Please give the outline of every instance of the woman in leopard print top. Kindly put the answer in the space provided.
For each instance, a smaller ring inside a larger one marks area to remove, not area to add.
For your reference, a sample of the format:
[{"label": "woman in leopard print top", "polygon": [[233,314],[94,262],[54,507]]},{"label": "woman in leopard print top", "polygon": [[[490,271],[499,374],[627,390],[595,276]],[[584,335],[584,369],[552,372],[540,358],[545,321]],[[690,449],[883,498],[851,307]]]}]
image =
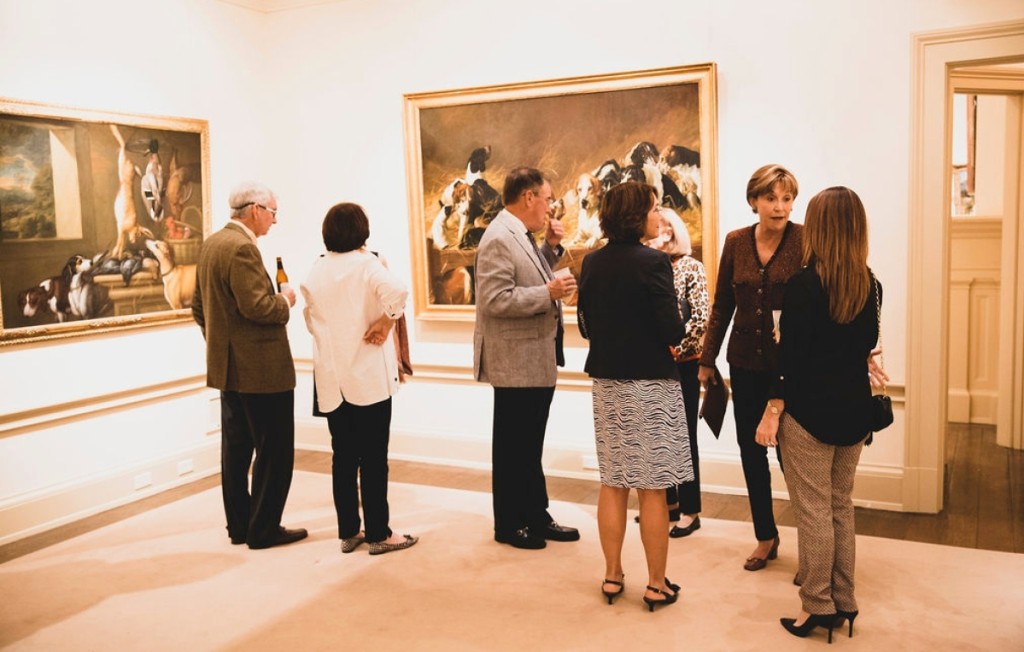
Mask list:
[{"label": "woman in leopard print top", "polygon": [[672,354],[677,363],[684,402],[695,479],[667,490],[666,495],[670,511],[670,520],[679,523],[670,530],[670,536],[676,538],[687,536],[700,527],[701,498],[697,438],[697,420],[700,391],[698,376],[698,364],[709,315],[709,301],[706,275],[703,264],[692,256],[691,242],[686,225],[675,211],[661,207],[662,222],[659,235],[647,244],[670,255],[672,259],[673,280],[681,315],[686,325],[686,334],[678,345],[671,347]]}]

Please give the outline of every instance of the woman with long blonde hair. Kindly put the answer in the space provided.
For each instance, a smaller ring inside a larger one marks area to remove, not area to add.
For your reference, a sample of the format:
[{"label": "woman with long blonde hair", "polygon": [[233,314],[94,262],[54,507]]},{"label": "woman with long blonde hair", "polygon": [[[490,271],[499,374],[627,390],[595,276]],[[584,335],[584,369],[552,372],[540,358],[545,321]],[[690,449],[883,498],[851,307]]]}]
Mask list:
[{"label": "woman with long blonde hair", "polygon": [[786,462],[786,479],[797,520],[801,613],[795,618],[781,618],[782,625],[793,635],[804,637],[817,627],[827,628],[830,643],[833,626],[847,620],[852,637],[853,621],[859,612],[854,590],[855,533],[852,494],[854,475],[864,443],[870,432],[871,388],[865,366],[878,339],[878,311],[881,305],[881,287],[867,266],[868,242],[866,210],[856,193],[845,187],[831,187],[815,195],[807,205],[803,238],[803,268],[790,278],[785,291],[780,323],[779,370],[756,434],[756,442],[767,447],[779,444]]}]

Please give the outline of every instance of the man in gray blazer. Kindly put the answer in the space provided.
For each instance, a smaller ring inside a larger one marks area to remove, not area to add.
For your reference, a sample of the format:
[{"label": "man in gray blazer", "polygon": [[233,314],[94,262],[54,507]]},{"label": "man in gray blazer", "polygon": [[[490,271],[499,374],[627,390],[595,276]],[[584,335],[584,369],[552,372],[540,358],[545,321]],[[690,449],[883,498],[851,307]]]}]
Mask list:
[{"label": "man in gray blazer", "polygon": [[[504,208],[488,226],[480,242],[475,262],[476,318],[474,337],[474,378],[494,386],[492,445],[492,489],[496,541],[525,549],[545,548],[546,540],[571,541],[579,540],[578,530],[556,524],[548,512],[548,499],[542,463],[543,441],[557,375],[556,364],[563,364],[561,299],[576,289],[576,283],[572,276],[555,278],[551,270],[564,251],[560,244],[565,231],[559,221],[546,219],[552,195],[550,184],[539,170],[524,167],[513,170],[506,178],[503,190]],[[546,227],[544,247],[538,247],[533,235]]]},{"label": "man in gray blazer", "polygon": [[[307,537],[306,529],[284,529],[280,523],[292,479],[294,456],[294,400],[295,370],[285,327],[295,302],[295,291],[285,286],[276,294],[256,243],[276,222],[277,200],[268,187],[251,182],[237,186],[230,194],[231,222],[203,242],[199,258],[192,313],[206,340],[207,386],[221,390],[222,490],[228,533],[232,544],[247,544],[252,550],[291,543]],[[251,495],[247,476],[255,453]]]}]

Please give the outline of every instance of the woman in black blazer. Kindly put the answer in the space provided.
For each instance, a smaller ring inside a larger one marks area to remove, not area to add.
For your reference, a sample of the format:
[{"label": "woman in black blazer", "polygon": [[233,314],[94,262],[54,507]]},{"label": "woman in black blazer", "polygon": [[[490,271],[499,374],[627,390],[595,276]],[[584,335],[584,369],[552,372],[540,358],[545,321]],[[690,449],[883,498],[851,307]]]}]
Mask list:
[{"label": "woman in black blazer", "polygon": [[602,199],[599,219],[609,244],[584,258],[579,288],[578,317],[581,334],[591,342],[585,368],[593,380],[593,403],[596,445],[602,487],[598,502],[598,528],[607,568],[602,589],[610,605],[623,591],[622,546],[625,532],[627,503],[630,489],[638,489],[641,537],[646,554],[649,578],[643,599],[650,609],[676,602],[680,588],[665,578],[669,524],[665,490],[693,478],[684,408],[676,365],[669,348],[679,343],[686,331],[678,310],[669,256],[640,243],[657,235],[661,219],[653,186],[629,181],[611,188]]},{"label": "woman in black blazer", "polygon": [[803,243],[803,268],[790,278],[784,294],[780,325],[780,363],[755,439],[762,446],[780,445],[786,462],[786,478],[797,522],[801,611],[797,618],[782,618],[781,623],[790,633],[804,638],[817,626],[827,628],[830,642],[833,627],[842,620],[848,621],[850,634],[859,609],[854,593],[855,530],[852,491],[858,460],[870,429],[871,391],[864,363],[878,340],[878,313],[881,303],[881,287],[867,266],[868,244],[866,212],[857,194],[845,187],[832,187],[817,194],[807,205]]}]

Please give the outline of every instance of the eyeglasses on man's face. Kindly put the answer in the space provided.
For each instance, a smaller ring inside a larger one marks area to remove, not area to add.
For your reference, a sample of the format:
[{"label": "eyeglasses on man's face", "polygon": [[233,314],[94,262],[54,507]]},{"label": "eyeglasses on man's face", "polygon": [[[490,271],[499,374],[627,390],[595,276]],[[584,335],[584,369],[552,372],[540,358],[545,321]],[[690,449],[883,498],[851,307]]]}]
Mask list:
[{"label": "eyeglasses on man's face", "polygon": [[241,210],[247,207],[251,206],[255,206],[269,212],[272,216],[277,217],[278,209],[274,208],[270,208],[262,204],[254,202],[249,202],[233,208],[233,210]]}]

